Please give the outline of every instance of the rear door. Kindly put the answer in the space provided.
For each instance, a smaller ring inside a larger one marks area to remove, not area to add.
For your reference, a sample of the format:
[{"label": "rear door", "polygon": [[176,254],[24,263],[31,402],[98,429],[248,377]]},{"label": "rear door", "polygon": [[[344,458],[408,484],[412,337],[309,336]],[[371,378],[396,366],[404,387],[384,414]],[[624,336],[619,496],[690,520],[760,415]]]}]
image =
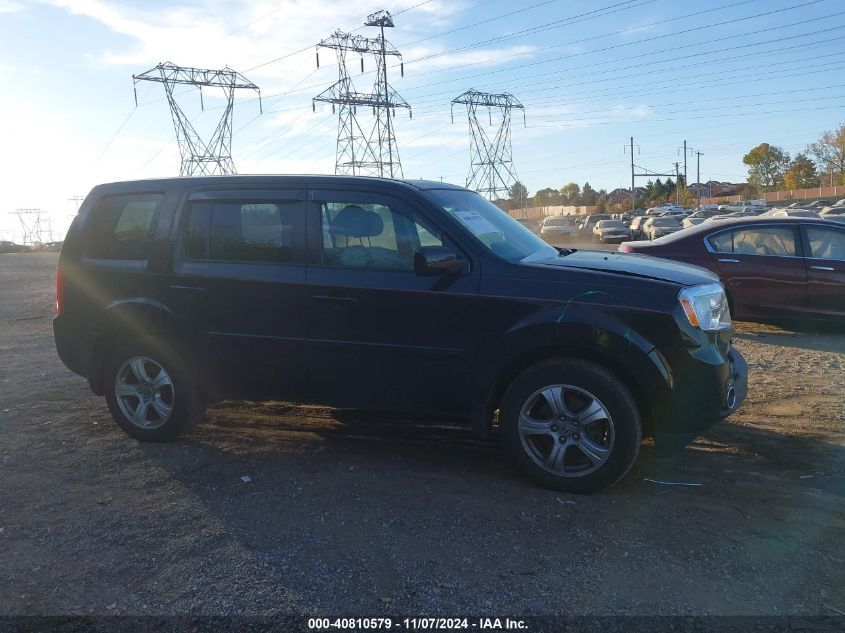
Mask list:
[{"label": "rear door", "polygon": [[471,365],[477,334],[477,297],[479,273],[464,253],[467,272],[444,278],[416,276],[413,267],[414,252],[421,246],[445,245],[455,248],[438,225],[426,217],[412,202],[374,192],[323,190],[311,192],[309,206],[309,249],[308,290],[309,374],[316,401],[341,406],[463,414],[468,412]]},{"label": "rear door", "polygon": [[166,207],[164,192],[138,192],[106,195],[97,200],[82,229],[83,235],[78,245],[68,244],[68,254],[75,248],[82,249],[72,257],[63,256],[64,311],[96,331],[100,326],[98,319],[110,317],[132,303],[136,315],[131,322],[120,324],[129,328],[130,336],[142,336],[148,333],[149,326],[159,323],[160,279],[158,273],[161,262],[157,261],[154,246],[159,224]]},{"label": "rear door", "polygon": [[845,317],[845,229],[808,224],[802,225],[807,256],[805,261],[808,286],[809,310],[821,316],[838,318]]},{"label": "rear door", "polygon": [[198,336],[215,391],[224,396],[298,398],[304,385],[305,349],[305,190],[292,188],[265,190],[196,190],[188,196],[181,209],[172,274],[165,289],[168,303],[189,336]]},{"label": "rear door", "polygon": [[753,224],[724,230],[709,236],[705,242],[714,264],[730,293],[737,313],[771,317],[796,315],[807,308],[807,277],[803,259],[797,223],[779,223],[770,225]]}]

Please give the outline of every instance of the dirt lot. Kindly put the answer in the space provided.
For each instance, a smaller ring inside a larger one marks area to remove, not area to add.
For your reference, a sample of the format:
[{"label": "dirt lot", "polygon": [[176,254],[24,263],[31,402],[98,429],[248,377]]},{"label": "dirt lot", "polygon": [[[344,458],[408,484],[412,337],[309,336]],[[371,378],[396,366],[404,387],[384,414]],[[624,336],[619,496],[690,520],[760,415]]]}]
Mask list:
[{"label": "dirt lot", "polygon": [[[586,498],[541,490],[526,482],[492,443],[483,443],[450,426],[399,425],[391,418],[272,403],[227,403],[210,410],[207,421],[185,440],[169,445],[143,445],[129,439],[111,421],[103,401],[90,393],[84,380],[65,369],[54,351],[51,331],[55,254],[0,255],[0,614],[332,614],[369,616],[383,614],[845,614],[845,516],[845,441],[845,335],[800,333],[741,323],[736,338],[750,365],[750,395],[742,411],[675,457],[658,459],[647,443],[631,474],[611,491]],[[699,487],[669,486],[648,482],[645,478],[703,484]]]}]

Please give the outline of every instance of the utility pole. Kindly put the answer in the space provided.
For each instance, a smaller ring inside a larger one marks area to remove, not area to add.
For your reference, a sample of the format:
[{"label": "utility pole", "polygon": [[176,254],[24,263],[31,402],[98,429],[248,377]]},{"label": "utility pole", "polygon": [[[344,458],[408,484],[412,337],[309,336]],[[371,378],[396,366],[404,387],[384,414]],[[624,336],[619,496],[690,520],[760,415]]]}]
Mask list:
[{"label": "utility pole", "polygon": [[679,164],[676,160],[675,164],[676,182],[675,180],[676,190],[676,204],[680,204],[680,197],[679,174]]},{"label": "utility pole", "polygon": [[[466,181],[466,187],[474,190],[492,201],[506,197],[511,186],[518,180],[512,157],[511,128],[511,110],[515,109],[522,110],[525,125],[525,107],[512,95],[508,93],[496,94],[476,91],[472,88],[451,101],[452,121],[454,121],[453,109],[455,104],[465,105],[467,110],[471,145],[471,162],[470,171]],[[502,115],[494,136],[487,134],[477,114],[478,107],[487,107],[490,124],[492,124],[492,110],[496,109]],[[524,199],[519,206],[524,208]]]},{"label": "utility pole", "polygon": [[695,151],[697,158],[697,186],[696,190],[697,202],[697,210],[700,211],[700,194],[701,190],[700,173],[700,158],[703,154],[703,152]]},{"label": "utility pole", "polygon": [[684,163],[684,167],[685,187],[687,184],[688,180],[687,169],[687,141],[685,140],[683,141]]},{"label": "utility pole", "polygon": [[634,138],[630,136],[630,146],[631,168],[631,211],[633,215],[635,208],[635,200],[636,196],[635,187],[635,178],[634,155]]}]

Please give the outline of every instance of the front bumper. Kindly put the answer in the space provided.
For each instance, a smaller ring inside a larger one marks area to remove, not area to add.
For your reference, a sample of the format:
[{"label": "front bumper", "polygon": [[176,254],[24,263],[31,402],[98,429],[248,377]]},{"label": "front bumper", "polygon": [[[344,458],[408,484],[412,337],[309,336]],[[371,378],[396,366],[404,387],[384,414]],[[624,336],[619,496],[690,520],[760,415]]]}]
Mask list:
[{"label": "front bumper", "polygon": [[670,453],[685,446],[704,430],[735,412],[742,404],[746,397],[748,372],[747,363],[739,351],[730,345],[724,353],[715,346],[703,346],[695,349],[676,348],[658,349],[658,357],[666,364],[669,376],[667,389],[661,389],[653,409],[652,429],[656,448],[662,453]]}]

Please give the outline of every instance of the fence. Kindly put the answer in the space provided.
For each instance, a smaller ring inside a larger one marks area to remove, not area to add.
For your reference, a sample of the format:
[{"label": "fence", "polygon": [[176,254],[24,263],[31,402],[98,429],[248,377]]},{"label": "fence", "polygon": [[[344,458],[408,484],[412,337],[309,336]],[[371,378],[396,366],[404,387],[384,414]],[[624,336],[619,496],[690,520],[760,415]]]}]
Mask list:
[{"label": "fence", "polygon": [[511,210],[507,213],[516,218],[525,219],[539,219],[547,216],[570,215],[584,215],[594,213],[597,207],[593,206],[573,206],[549,205],[548,206],[532,207]]},{"label": "fence", "polygon": [[[791,190],[769,192],[762,194],[761,198],[769,202],[792,201],[803,201],[809,199],[813,199],[826,198],[835,201],[841,198],[845,198],[845,186],[840,186],[816,187],[807,189]],[[743,197],[739,195],[727,196],[701,197],[701,204],[713,204],[727,201],[732,202],[740,201]]]}]

